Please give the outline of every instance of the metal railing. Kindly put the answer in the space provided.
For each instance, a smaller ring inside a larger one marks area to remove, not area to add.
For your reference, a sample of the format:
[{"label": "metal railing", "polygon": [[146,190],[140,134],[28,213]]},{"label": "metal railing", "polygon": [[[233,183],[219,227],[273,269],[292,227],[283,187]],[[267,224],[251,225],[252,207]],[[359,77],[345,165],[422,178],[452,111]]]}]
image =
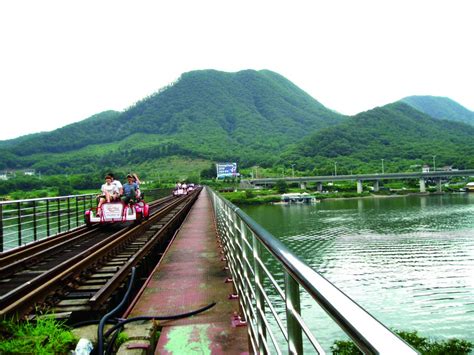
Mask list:
[{"label": "metal railing", "polygon": [[73,229],[84,224],[84,212],[95,204],[95,198],[96,194],[86,194],[82,195],[74,195],[49,198],[40,198],[0,202],[0,252],[14,248],[43,238]]},{"label": "metal railing", "polygon": [[[308,266],[271,234],[259,225],[240,209],[211,190],[209,190],[213,203],[218,233],[224,249],[226,259],[239,300],[241,309],[248,326],[250,343],[254,353],[265,354],[277,354],[288,353],[293,354],[312,353],[325,354],[325,351],[310,328],[305,321],[301,311],[301,299],[309,297],[317,303],[322,310],[326,312],[337,326],[348,335],[361,351],[368,354],[416,354],[417,352],[322,276]],[[271,274],[269,264],[277,267],[281,272]]]},{"label": "metal railing", "polygon": [[[10,201],[0,201],[0,252],[15,248],[31,242],[79,227],[84,224],[84,214],[86,210],[96,206],[96,198],[97,194],[84,194],[45,198],[40,198]],[[165,196],[171,194],[171,189],[151,189],[147,190],[143,190],[144,195],[147,200],[154,200]]]}]

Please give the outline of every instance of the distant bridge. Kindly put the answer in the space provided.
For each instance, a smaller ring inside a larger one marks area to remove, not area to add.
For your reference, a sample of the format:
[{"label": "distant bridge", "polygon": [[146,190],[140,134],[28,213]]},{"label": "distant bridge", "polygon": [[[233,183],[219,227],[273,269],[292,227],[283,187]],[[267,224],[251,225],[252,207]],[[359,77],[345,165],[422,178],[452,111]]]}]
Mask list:
[{"label": "distant bridge", "polygon": [[374,191],[379,191],[379,182],[382,180],[392,180],[415,179],[419,179],[420,188],[420,192],[426,192],[426,179],[432,179],[437,180],[438,190],[441,190],[441,179],[459,176],[464,177],[474,176],[474,169],[467,170],[444,171],[416,172],[372,174],[343,175],[321,176],[297,177],[265,178],[245,180],[254,185],[272,185],[279,181],[283,180],[288,183],[299,183],[301,188],[305,189],[308,182],[316,182],[318,191],[322,191],[322,182],[347,181],[357,181],[357,192],[362,193],[363,189],[361,184],[365,181],[374,181]]}]

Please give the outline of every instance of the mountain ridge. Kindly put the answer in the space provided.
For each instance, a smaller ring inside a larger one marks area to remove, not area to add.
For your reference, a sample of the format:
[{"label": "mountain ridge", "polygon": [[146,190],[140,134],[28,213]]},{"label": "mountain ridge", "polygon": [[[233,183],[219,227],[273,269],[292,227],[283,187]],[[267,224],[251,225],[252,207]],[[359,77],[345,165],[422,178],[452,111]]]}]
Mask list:
[{"label": "mountain ridge", "polygon": [[[173,84],[145,98],[123,112],[107,111],[51,132],[42,133],[1,144],[0,148],[6,153],[19,157],[15,166],[25,166],[29,164],[34,168],[48,169],[48,163],[36,162],[34,156],[49,154],[53,164],[73,169],[66,154],[100,143],[118,143],[117,150],[123,152],[125,160],[131,151],[146,150],[144,159],[152,159],[154,150],[160,156],[173,153],[189,155],[211,160],[220,159],[239,159],[249,163],[264,156],[271,160],[288,145],[315,130],[338,123],[347,118],[330,110],[285,78],[268,70],[259,71],[247,70],[234,73],[226,73],[213,70],[186,72]],[[147,134],[153,136],[151,142],[137,141],[136,147],[120,146],[119,142],[136,133],[142,134],[145,141]],[[13,159],[0,159],[0,166],[8,167]]]},{"label": "mountain ridge", "polygon": [[426,96],[409,96],[399,100],[409,105],[420,111],[425,113],[435,118],[453,121],[462,122],[474,126],[474,113],[450,98],[446,97],[442,97],[425,95]]},{"label": "mountain ridge", "polygon": [[[356,172],[372,172],[379,168],[381,159],[385,160],[386,167],[392,165],[392,171],[409,171],[413,163],[424,164],[431,161],[433,156],[437,155],[439,164],[455,166],[461,168],[474,165],[474,139],[474,127],[461,122],[437,119],[417,110],[409,105],[399,101],[361,113],[335,127],[330,127],[319,131],[307,137],[291,151],[285,153],[284,158],[298,162],[299,168],[305,165],[316,168],[316,162],[323,166],[324,173],[333,171],[334,161],[338,161],[339,171],[343,173]],[[360,170],[360,166],[365,166],[365,170]]]}]

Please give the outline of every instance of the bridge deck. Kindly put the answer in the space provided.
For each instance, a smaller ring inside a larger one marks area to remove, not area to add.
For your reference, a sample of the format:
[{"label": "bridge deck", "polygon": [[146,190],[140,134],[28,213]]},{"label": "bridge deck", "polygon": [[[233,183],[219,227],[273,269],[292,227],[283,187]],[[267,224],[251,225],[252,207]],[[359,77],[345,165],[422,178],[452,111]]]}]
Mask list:
[{"label": "bridge deck", "polygon": [[198,198],[181,228],[150,280],[145,290],[129,315],[129,317],[148,315],[170,315],[188,312],[205,306],[213,302],[217,302],[216,306],[193,317],[169,321],[161,321],[159,325],[163,327],[155,354],[237,354],[248,353],[247,327],[234,327],[232,321],[233,313],[238,311],[238,301],[227,299],[232,292],[232,285],[225,282],[227,276],[216,239],[212,208],[207,192],[203,190]]}]

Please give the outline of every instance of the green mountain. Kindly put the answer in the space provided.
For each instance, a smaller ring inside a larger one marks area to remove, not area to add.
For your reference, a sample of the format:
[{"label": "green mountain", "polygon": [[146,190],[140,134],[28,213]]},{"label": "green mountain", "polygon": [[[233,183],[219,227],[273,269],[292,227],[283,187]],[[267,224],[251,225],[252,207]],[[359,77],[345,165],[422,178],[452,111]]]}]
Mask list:
[{"label": "green mountain", "polygon": [[401,101],[424,113],[425,113],[435,118],[448,120],[466,123],[474,126],[474,113],[451,99],[445,97],[427,96],[412,96],[401,99]]},{"label": "green mountain", "polygon": [[228,73],[211,70],[186,72],[175,83],[144,99],[123,112],[108,111],[51,132],[40,133],[0,142],[0,169],[32,167],[47,174],[86,172],[104,168],[127,168],[139,164],[151,167],[155,161],[178,156],[202,161],[233,160],[245,165],[256,163],[270,165],[278,159],[278,155],[290,145],[311,133],[344,121],[346,117],[329,110],[279,74],[266,70],[258,71],[248,70],[235,73]]},{"label": "green mountain", "polygon": [[107,142],[114,140],[106,133],[109,131],[108,123],[114,121],[121,113],[114,111],[105,111],[82,121],[68,125],[50,132],[44,132],[27,135],[12,140],[0,141],[0,148],[7,148],[13,153],[19,156],[25,156],[41,152],[57,153],[61,152],[75,150],[100,141]]},{"label": "green mountain", "polygon": [[361,113],[336,126],[321,130],[304,139],[301,143],[285,152],[282,156],[282,162],[291,162],[296,164],[299,169],[313,169],[314,174],[333,174],[336,169],[339,174],[380,172],[383,158],[386,171],[394,172],[398,171],[421,170],[421,164],[427,164],[432,165],[434,159],[437,166],[450,165],[460,169],[474,166],[474,127],[462,123],[444,120],[435,119],[401,102],[397,102]]}]

